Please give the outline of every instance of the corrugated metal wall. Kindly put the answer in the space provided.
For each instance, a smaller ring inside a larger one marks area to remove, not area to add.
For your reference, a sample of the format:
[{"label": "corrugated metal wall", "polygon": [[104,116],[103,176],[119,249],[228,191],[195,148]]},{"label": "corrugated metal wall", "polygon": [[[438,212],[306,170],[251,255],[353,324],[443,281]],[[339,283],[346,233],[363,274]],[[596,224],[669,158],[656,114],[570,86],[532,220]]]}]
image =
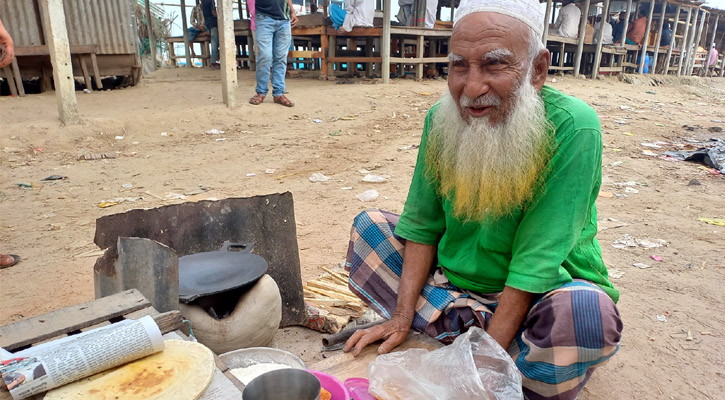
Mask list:
[{"label": "corrugated metal wall", "polygon": [[[137,52],[136,21],[134,15],[135,0],[64,0],[64,7],[69,40],[72,45],[79,44],[97,44],[99,48],[99,54],[133,54]],[[0,17],[14,40],[17,46],[36,45],[45,45],[37,0],[0,0]]]}]

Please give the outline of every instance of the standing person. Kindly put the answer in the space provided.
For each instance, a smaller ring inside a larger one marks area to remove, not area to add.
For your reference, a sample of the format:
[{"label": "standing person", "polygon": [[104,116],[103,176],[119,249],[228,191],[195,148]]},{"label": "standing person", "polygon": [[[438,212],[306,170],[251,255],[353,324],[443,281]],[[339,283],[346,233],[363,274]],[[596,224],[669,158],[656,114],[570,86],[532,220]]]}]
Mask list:
[{"label": "standing person", "polygon": [[218,68],[221,66],[217,63],[218,57],[219,45],[218,24],[217,13],[215,4],[215,0],[202,0],[201,4],[206,28],[209,32],[211,37],[211,68]]},{"label": "standing person", "polygon": [[273,91],[273,99],[275,103],[288,107],[293,107],[294,103],[285,96],[285,77],[287,65],[287,55],[292,42],[291,27],[295,26],[298,20],[292,4],[292,0],[256,0],[255,7],[256,43],[258,51],[256,69],[256,94],[249,100],[250,104],[257,105],[261,104],[269,91],[270,75]]},{"label": "standing person", "polygon": [[473,325],[483,328],[511,356],[522,375],[523,391],[527,399],[575,400],[596,368],[606,363],[619,349],[623,325],[615,303],[620,297],[609,278],[597,237],[597,198],[602,180],[602,136],[597,113],[585,102],[545,85],[551,55],[542,43],[544,15],[538,0],[461,0],[454,22],[449,50],[448,92],[428,111],[415,169],[402,216],[379,210],[365,210],[354,219],[346,261],[350,273],[349,288],[387,321],[354,333],[343,349],[358,355],[366,345],[382,340],[377,353],[388,353],[405,340],[412,327],[448,344]]}]

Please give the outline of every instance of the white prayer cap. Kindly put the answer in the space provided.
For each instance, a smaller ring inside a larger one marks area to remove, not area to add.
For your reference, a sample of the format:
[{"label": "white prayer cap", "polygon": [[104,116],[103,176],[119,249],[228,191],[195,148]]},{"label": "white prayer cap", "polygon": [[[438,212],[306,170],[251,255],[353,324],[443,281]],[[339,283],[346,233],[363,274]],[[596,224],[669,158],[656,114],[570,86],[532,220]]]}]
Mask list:
[{"label": "white prayer cap", "polygon": [[454,17],[454,27],[461,19],[470,14],[478,12],[493,12],[506,15],[518,19],[531,27],[538,37],[543,36],[544,24],[544,13],[538,0],[461,0]]}]

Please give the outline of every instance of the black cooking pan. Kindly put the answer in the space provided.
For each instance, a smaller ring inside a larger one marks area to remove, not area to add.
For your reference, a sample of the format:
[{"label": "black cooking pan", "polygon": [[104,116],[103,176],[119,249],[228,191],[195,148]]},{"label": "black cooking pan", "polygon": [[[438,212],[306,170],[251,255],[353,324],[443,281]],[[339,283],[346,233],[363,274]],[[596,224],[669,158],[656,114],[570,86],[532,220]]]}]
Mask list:
[{"label": "black cooking pan", "polygon": [[220,250],[216,251],[192,254],[179,258],[179,300],[183,303],[189,303],[198,298],[252,285],[266,273],[268,265],[265,259],[258,255],[250,253],[254,243],[231,243],[227,241],[223,245]]}]

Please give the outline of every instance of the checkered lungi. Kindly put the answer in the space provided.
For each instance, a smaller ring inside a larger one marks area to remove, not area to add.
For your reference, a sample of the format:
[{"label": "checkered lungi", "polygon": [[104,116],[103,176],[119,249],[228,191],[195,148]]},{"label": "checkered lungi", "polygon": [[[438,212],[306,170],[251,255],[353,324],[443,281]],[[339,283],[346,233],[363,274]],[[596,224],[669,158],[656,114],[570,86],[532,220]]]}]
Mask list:
[{"label": "checkered lungi", "polygon": [[[586,281],[577,280],[537,297],[520,330],[508,350],[522,374],[524,394],[530,399],[575,399],[595,369],[603,364],[618,351],[622,325],[617,308],[609,296],[595,285]],[[372,209],[361,213],[354,220],[346,264],[350,272],[349,288],[384,318],[390,318],[396,306],[399,281],[402,271],[405,240],[393,233],[400,216],[384,211]],[[480,294],[466,291],[451,285],[439,268],[434,268],[417,303],[412,327],[448,344],[474,324],[486,329],[497,306],[500,293]]]}]

